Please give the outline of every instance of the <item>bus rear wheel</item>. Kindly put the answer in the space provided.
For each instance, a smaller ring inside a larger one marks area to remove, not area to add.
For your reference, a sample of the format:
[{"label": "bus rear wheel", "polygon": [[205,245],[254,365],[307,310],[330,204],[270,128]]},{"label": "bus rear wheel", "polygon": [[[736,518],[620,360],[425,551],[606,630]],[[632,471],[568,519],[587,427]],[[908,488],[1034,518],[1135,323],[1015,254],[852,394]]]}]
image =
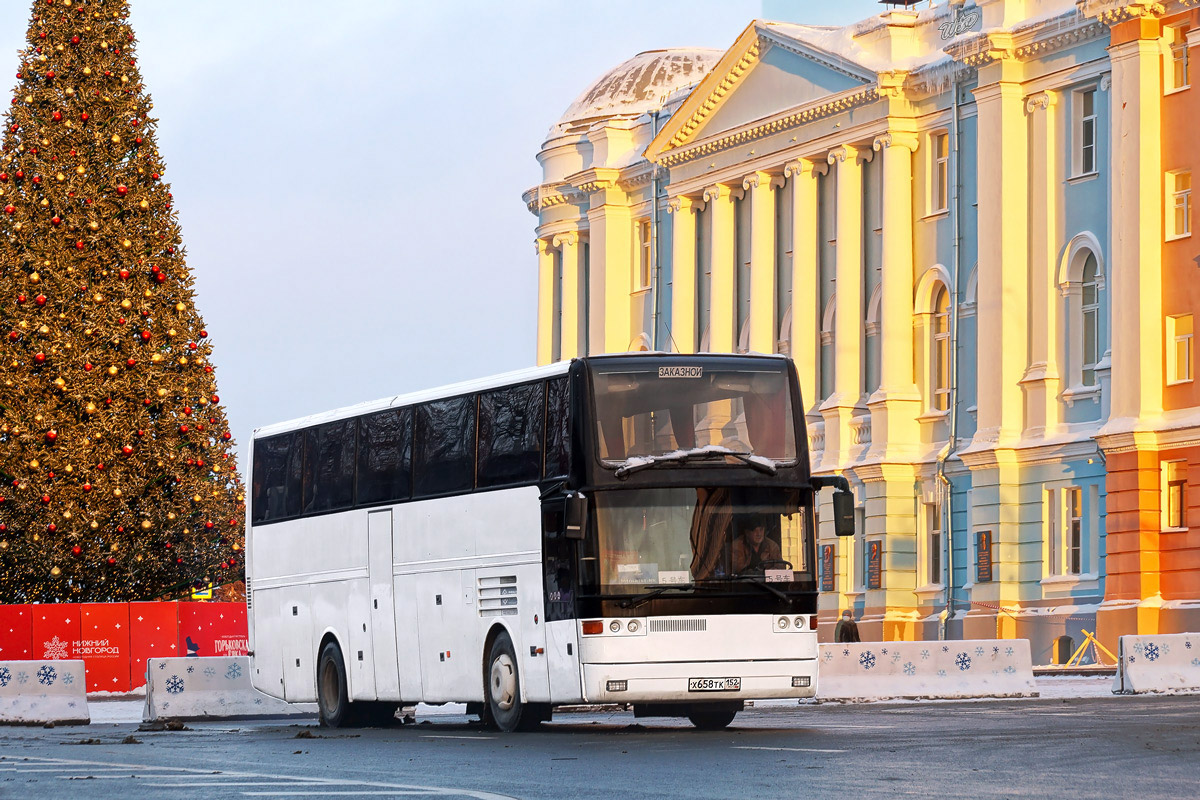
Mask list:
[{"label": "bus rear wheel", "polygon": [[329,641],[322,648],[318,658],[317,677],[317,695],[320,725],[331,728],[352,727],[360,724],[361,710],[349,701],[344,662],[340,648],[335,641]]},{"label": "bus rear wheel", "polygon": [[520,678],[516,654],[509,635],[505,632],[499,632],[492,644],[485,665],[484,679],[485,685],[485,719],[496,729],[505,732],[534,729],[545,717],[520,699]]},{"label": "bus rear wheel", "polygon": [[732,722],[736,714],[736,710],[714,709],[716,710],[693,710],[688,714],[688,718],[697,729],[701,730],[712,731],[724,729]]}]

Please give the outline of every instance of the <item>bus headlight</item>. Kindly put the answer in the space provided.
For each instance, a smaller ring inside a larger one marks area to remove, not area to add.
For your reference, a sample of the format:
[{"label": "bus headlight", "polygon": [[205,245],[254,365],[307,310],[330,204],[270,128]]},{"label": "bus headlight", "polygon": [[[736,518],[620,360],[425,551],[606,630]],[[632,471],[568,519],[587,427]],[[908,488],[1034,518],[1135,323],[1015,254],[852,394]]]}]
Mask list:
[{"label": "bus headlight", "polygon": [[609,628],[611,632],[616,633],[620,632],[621,628],[621,624],[619,620],[614,620],[610,622]]},{"label": "bus headlight", "polygon": [[804,617],[796,617],[794,621],[794,626],[798,629],[804,629]]},{"label": "bus headlight", "polygon": [[639,622],[635,618],[627,623],[626,628],[629,633],[635,633],[639,630],[640,626]]},{"label": "bus headlight", "polygon": [[788,618],[784,617],[780,617],[777,621],[777,626],[779,630],[786,630],[790,624]]}]

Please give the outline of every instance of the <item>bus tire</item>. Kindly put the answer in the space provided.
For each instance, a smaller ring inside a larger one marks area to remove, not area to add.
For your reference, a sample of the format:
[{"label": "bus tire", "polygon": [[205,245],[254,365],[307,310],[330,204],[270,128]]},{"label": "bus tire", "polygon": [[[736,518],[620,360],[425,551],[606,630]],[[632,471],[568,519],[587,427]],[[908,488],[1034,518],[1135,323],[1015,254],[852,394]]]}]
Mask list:
[{"label": "bus tire", "polygon": [[703,710],[696,709],[690,712],[687,717],[698,730],[712,731],[721,730],[727,727],[733,720],[736,714],[736,710],[717,709]]},{"label": "bus tire", "polygon": [[331,640],[322,647],[318,660],[317,675],[317,695],[320,726],[333,728],[352,727],[356,725],[359,709],[352,706],[349,699],[344,662],[340,648],[336,642]]},{"label": "bus tire", "polygon": [[485,665],[485,709],[486,721],[499,731],[510,732],[535,728],[541,721],[541,715],[520,700],[520,676],[516,654],[508,633],[501,631],[493,641]]}]

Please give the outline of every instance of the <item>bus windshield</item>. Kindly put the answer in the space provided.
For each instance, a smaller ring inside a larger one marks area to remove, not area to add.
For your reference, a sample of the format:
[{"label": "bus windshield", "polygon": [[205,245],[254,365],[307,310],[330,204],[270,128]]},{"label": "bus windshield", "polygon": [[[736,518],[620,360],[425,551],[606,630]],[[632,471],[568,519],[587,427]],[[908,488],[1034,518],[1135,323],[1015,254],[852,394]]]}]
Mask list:
[{"label": "bus windshield", "polygon": [[598,451],[605,466],[619,466],[634,458],[657,456],[711,446],[763,457],[779,462],[794,462],[798,455],[787,369],[784,362],[771,359],[747,359],[689,364],[684,361],[669,364],[643,359],[593,361],[592,370]]},{"label": "bus windshield", "polygon": [[651,587],[682,585],[707,588],[756,579],[786,591],[812,587],[811,545],[813,528],[808,509],[800,507],[798,490],[788,489],[704,487],[700,488],[661,488],[594,492],[594,527],[587,538],[582,573],[584,586],[601,594],[637,594]]}]

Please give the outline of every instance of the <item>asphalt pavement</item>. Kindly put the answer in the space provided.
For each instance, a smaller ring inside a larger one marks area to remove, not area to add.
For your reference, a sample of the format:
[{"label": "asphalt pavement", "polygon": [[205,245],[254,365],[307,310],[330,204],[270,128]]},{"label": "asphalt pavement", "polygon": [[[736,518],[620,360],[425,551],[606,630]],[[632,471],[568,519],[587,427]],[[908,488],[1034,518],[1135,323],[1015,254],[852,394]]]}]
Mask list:
[{"label": "asphalt pavement", "polygon": [[[503,735],[480,727],[454,707],[422,710],[417,724],[356,731],[320,729],[311,721],[189,722],[184,730],[140,730],[137,721],[102,721],[108,711],[93,711],[95,723],[81,728],[0,728],[0,798],[100,798],[117,800],[270,797],[614,798],[759,798],[913,796],[992,798],[1126,797],[1195,799],[1200,793],[1200,696],[1112,696],[1098,679],[1045,691],[1039,699],[869,704],[759,705],[742,712],[725,732],[698,732],[684,720],[636,719],[624,709],[562,714],[535,733]],[[92,704],[118,711],[126,703]]]}]

